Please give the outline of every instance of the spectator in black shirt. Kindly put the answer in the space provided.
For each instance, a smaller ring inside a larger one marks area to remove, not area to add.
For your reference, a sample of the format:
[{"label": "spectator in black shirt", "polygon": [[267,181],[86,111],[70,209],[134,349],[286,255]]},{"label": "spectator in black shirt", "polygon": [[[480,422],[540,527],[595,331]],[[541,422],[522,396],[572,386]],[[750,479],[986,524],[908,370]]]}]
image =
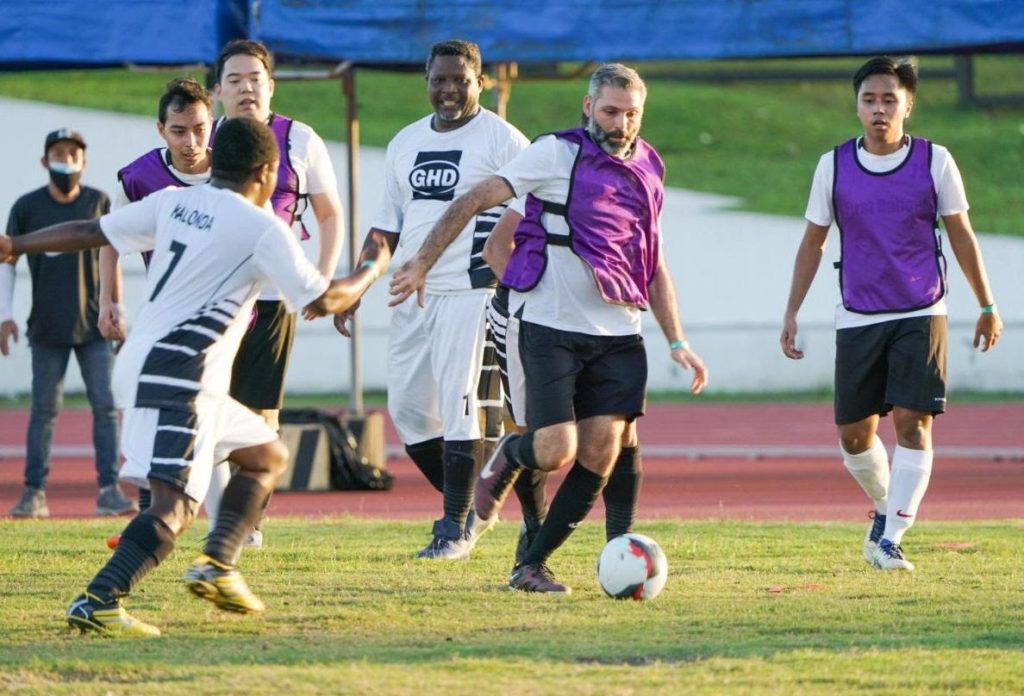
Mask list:
[{"label": "spectator in black shirt", "polygon": [[[10,512],[13,517],[49,517],[45,488],[49,471],[54,422],[63,397],[63,383],[71,351],[75,352],[93,414],[93,434],[99,490],[96,503],[96,515],[116,515],[137,511],[136,503],[124,496],[117,484],[118,451],[116,411],[111,391],[111,375],[114,357],[112,344],[101,337],[97,326],[98,304],[98,251],[91,250],[83,252],[29,255],[28,261],[32,284],[32,304],[26,332],[32,353],[32,403],[26,443],[25,490]],[[79,132],[64,128],[47,134],[42,164],[49,174],[48,184],[19,198],[11,210],[6,230],[9,236],[21,235],[64,221],[96,218],[109,211],[109,198],[99,190],[80,185],[80,178],[85,165],[85,140]],[[18,341],[18,329],[11,312],[14,281],[14,263],[0,264],[0,354],[9,355],[11,340]]]}]

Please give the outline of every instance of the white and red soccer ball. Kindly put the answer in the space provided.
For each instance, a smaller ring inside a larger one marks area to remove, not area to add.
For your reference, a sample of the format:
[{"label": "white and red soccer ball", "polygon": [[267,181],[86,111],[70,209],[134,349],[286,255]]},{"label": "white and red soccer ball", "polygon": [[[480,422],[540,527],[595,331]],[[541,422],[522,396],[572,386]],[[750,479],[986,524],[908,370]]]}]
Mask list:
[{"label": "white and red soccer ball", "polygon": [[629,533],[614,538],[607,543],[599,557],[597,567],[598,582],[608,596],[618,599],[651,600],[663,590],[667,580],[668,566],[666,557],[659,545],[652,538],[639,534]]}]

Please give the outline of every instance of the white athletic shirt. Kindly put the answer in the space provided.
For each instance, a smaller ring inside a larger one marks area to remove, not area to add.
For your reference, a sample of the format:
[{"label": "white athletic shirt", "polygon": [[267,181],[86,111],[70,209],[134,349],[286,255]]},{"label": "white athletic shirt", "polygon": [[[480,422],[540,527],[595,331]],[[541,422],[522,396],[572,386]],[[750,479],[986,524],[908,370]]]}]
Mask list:
[{"label": "white athletic shirt", "polygon": [[[607,303],[603,300],[591,267],[568,247],[547,245],[548,264],[536,287],[526,293],[511,292],[510,308],[524,305],[522,320],[558,329],[593,335],[632,335],[641,333],[641,311],[635,308]],[[498,172],[512,187],[518,199],[531,192],[540,199],[563,205],[567,203],[571,173],[579,147],[573,143],[550,135],[539,138],[526,150]],[[569,235],[565,217],[544,212],[542,222],[548,234]]]},{"label": "white athletic shirt", "polygon": [[[961,176],[954,160],[945,147],[932,143],[931,175],[936,189],[938,215],[945,216],[966,212],[969,208]],[[804,219],[814,224],[829,228],[835,222],[832,196],[834,176],[834,154],[831,149],[820,157],[814,176]],[[840,299],[836,307],[835,324],[837,329],[860,327],[888,321],[919,316],[947,315],[947,306],[944,298],[929,307],[904,313],[860,314],[847,310]],[[860,146],[863,139],[859,139],[855,151],[861,165],[870,172],[878,173],[890,171],[898,167],[910,153],[909,140],[898,150],[888,155],[873,155]],[[948,262],[950,252],[947,248],[944,252]]]},{"label": "white athletic shirt", "polygon": [[115,364],[113,384],[117,406],[191,410],[197,397],[224,398],[228,393],[232,363],[249,320],[252,304],[262,284],[276,285],[293,311],[323,294],[329,283],[304,256],[295,238],[281,220],[232,191],[203,185],[186,188],[167,188],[100,218],[101,231],[120,254],[154,250],[145,290],[147,299]]},{"label": "white athletic shirt", "polygon": [[[379,208],[372,222],[372,228],[399,234],[395,264],[411,258],[421,248],[429,233],[452,201],[495,172],[528,146],[529,142],[516,128],[488,110],[481,108],[477,116],[453,131],[437,132],[431,126],[433,116],[427,116],[403,128],[388,145],[385,163],[385,184]],[[477,215],[441,255],[426,277],[425,288],[427,292],[438,293],[487,289],[491,275],[481,257],[485,241],[504,209],[503,205]]]},{"label": "white athletic shirt", "polygon": [[[160,157],[166,163],[171,174],[185,184],[191,186],[208,183],[212,170],[208,168],[206,171],[196,174],[189,174],[178,171],[170,162],[167,148],[160,148]],[[132,202],[125,191],[123,182],[119,181],[112,204],[111,210],[116,210]]]}]

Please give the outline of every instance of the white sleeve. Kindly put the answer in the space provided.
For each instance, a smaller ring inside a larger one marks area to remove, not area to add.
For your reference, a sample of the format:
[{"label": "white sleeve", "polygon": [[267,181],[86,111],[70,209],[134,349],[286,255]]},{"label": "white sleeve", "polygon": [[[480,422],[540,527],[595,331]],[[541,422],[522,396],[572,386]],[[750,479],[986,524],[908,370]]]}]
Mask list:
[{"label": "white sleeve", "polygon": [[530,142],[523,134],[513,127],[509,125],[507,129],[503,128],[504,140],[498,143],[498,147],[495,148],[496,160],[494,168],[495,170],[499,169],[512,160],[520,153],[529,147]]},{"label": "white sleeve", "polygon": [[324,142],[316,133],[311,131],[307,146],[307,194],[319,194],[337,191],[337,181],[335,173],[328,151]]},{"label": "white sleeve", "polygon": [[123,182],[119,180],[116,189],[115,197],[112,203],[111,210],[117,210],[127,205],[131,202],[124,189]]},{"label": "white sleeve", "polygon": [[937,198],[937,211],[940,216],[946,216],[966,212],[969,208],[965,190],[961,175],[953,158],[944,147],[933,144],[932,168],[931,173],[936,186]]},{"label": "white sleeve", "polygon": [[396,178],[393,148],[389,146],[386,153],[384,185],[379,204],[371,223],[371,227],[387,232],[400,233],[402,228],[403,218],[403,194]]},{"label": "white sleeve", "polygon": [[526,200],[525,195],[514,199],[510,201],[507,207],[514,212],[521,216],[525,216],[525,210]]},{"label": "white sleeve", "polygon": [[280,291],[289,310],[295,311],[319,297],[327,289],[329,282],[305,256],[294,235],[281,220],[274,220],[273,224],[263,232],[254,250],[254,263],[264,284],[276,286]]},{"label": "white sleeve", "polygon": [[513,189],[514,195],[518,198],[539,188],[550,180],[555,169],[557,139],[553,134],[539,139],[517,155],[509,162],[498,170],[497,175],[505,179]]},{"label": "white sleeve", "polygon": [[834,220],[834,215],[832,194],[834,175],[834,160],[832,151],[826,153],[820,158],[812,180],[812,184],[804,219],[814,224],[827,228],[831,226]]},{"label": "white sleeve", "polygon": [[0,322],[13,319],[13,304],[15,277],[15,265],[7,263],[0,263]]},{"label": "white sleeve", "polygon": [[135,252],[152,250],[155,245],[157,219],[164,192],[160,191],[148,196],[101,217],[99,221],[103,234],[119,254],[123,255]]}]

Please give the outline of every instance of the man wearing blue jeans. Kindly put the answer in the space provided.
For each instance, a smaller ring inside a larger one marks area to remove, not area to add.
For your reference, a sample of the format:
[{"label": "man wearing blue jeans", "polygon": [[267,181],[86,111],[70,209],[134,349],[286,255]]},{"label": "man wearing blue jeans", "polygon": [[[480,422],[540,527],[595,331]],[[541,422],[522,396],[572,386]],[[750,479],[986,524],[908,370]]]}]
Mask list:
[{"label": "man wearing blue jeans", "polygon": [[[96,503],[97,515],[115,515],[137,511],[136,504],[124,496],[117,485],[118,448],[116,412],[110,386],[114,355],[111,343],[101,338],[97,325],[98,301],[98,254],[94,251],[30,255],[28,259],[33,288],[32,305],[26,333],[32,350],[32,403],[26,443],[25,491],[9,513],[15,517],[49,517],[45,488],[49,471],[54,422],[63,397],[63,382],[71,352],[76,356],[93,413],[93,434],[99,490]],[[22,196],[13,206],[7,223],[7,235],[18,236],[63,221],[96,218],[109,211],[109,200],[103,192],[79,184],[85,164],[85,141],[79,132],[61,128],[46,135],[42,164],[49,172],[48,185]],[[14,282],[14,264],[0,264],[0,354],[7,356],[10,351],[10,340],[18,341],[18,329],[11,312]]]}]

